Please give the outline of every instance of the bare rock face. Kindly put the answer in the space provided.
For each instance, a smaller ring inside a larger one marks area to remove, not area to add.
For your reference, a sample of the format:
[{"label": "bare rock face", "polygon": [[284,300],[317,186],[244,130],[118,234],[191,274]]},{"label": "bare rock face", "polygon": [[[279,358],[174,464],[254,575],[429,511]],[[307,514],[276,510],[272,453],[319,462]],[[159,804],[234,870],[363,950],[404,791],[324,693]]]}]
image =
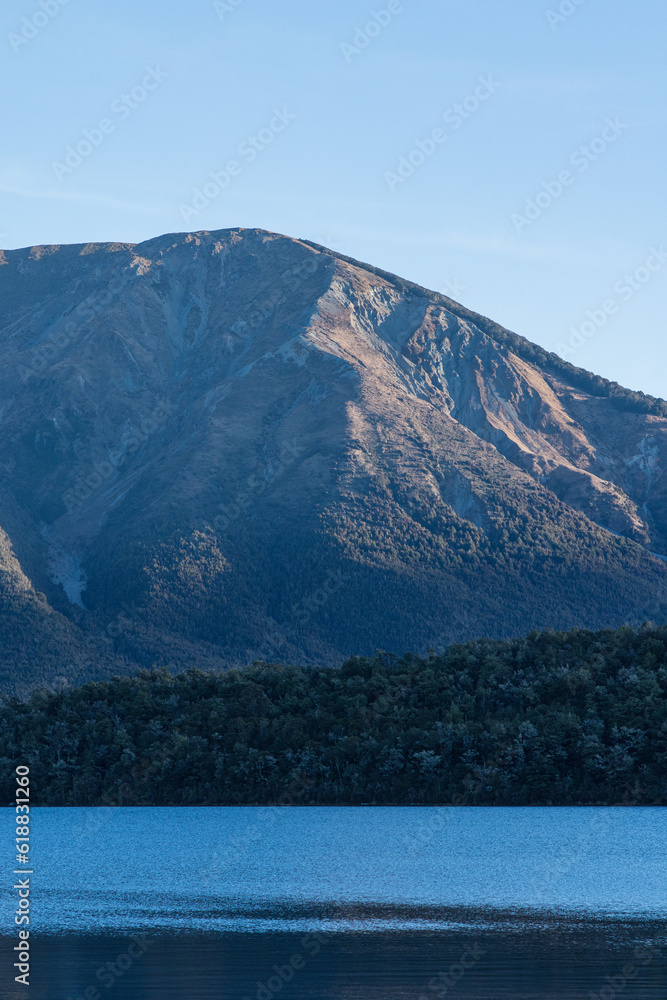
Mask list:
[{"label": "bare rock face", "polygon": [[261,231],[229,230],[166,236],[141,244],[36,247],[0,256],[0,469],[0,628],[6,689],[127,672],[152,663],[217,668],[258,658],[336,663],[351,653],[418,650],[485,635],[508,636],[538,628],[601,627],[663,618],[667,601],[667,481],[662,473],[667,436],[667,406],[580,371],[446,298],[308,243]]}]

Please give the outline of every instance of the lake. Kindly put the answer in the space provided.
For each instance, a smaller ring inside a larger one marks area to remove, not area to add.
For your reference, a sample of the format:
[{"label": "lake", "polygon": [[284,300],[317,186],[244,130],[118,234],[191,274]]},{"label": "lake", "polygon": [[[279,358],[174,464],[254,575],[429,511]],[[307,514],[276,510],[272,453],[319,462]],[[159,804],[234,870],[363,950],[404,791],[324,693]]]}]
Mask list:
[{"label": "lake", "polygon": [[[497,998],[664,998],[667,971],[663,954],[667,913],[667,810],[656,808],[331,808],[252,808],[36,809],[32,811],[32,1000],[205,1000],[353,1000],[423,1000],[436,997]],[[4,892],[0,917],[4,935],[13,935],[14,894]],[[29,994],[6,972],[0,985],[1,1000]],[[13,809],[0,811],[5,843],[11,846]]]}]

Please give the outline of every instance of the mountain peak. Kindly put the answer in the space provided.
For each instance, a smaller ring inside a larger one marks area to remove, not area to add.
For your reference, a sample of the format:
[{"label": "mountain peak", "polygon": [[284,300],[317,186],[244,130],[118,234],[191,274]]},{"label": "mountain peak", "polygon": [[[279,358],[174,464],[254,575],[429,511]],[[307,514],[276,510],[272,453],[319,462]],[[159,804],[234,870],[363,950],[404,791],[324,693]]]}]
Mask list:
[{"label": "mountain peak", "polygon": [[54,658],[42,656],[39,671],[97,676],[151,662],[220,666],[257,657],[337,662],[350,652],[422,648],[487,634],[506,636],[539,627],[595,627],[661,617],[667,568],[652,552],[667,552],[667,506],[661,469],[667,423],[664,405],[581,371],[445,296],[309,242],[261,230],[171,233],[139,244],[91,244],[6,251],[0,273],[2,466],[0,594],[16,637],[26,621],[39,621],[45,641],[57,633]]}]

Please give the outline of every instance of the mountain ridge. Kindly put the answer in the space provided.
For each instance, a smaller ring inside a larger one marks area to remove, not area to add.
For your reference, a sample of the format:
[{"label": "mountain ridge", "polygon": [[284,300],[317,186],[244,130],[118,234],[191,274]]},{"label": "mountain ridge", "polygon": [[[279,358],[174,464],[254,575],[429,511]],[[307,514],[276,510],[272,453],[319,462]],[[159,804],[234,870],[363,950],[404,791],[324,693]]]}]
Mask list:
[{"label": "mountain ridge", "polygon": [[512,331],[482,314],[474,311],[445,295],[413,281],[394,275],[390,272],[327,248],[307,239],[300,239],[306,245],[394,282],[407,289],[449,309],[461,318],[471,321],[504,344],[514,347],[521,356],[527,355],[526,360],[541,358],[557,372],[565,373],[591,388],[600,388],[600,395],[618,399],[621,406],[624,402],[638,406],[638,412],[653,412],[661,416],[667,416],[667,401],[660,397],[655,397],[640,390],[634,390],[568,362],[557,354],[540,347],[525,337]]},{"label": "mountain ridge", "polygon": [[420,649],[484,635],[508,637],[539,627],[601,627],[665,616],[667,569],[658,556],[667,551],[667,500],[661,466],[667,431],[662,402],[632,393],[562,362],[557,371],[546,352],[445,297],[311,243],[259,230],[170,234],[137,244],[91,244],[6,251],[0,258],[0,416],[4,434],[1,456],[0,636],[5,662],[2,686],[94,678],[153,665],[225,667],[259,658],[338,664],[350,654],[371,654],[377,648]]}]

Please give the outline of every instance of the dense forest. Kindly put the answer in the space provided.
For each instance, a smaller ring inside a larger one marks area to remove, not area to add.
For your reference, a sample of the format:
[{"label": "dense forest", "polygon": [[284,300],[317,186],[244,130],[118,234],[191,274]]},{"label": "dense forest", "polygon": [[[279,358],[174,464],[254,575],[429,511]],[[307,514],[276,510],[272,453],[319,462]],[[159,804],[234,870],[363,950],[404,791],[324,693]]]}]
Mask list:
[{"label": "dense forest", "polygon": [[286,666],[261,662],[216,674],[192,670],[173,676],[163,668],[61,691],[39,690],[26,702],[5,696],[0,714],[0,746],[3,801],[13,800],[15,766],[29,764],[34,805],[405,804],[537,805],[562,804],[667,805],[667,628],[646,625],[638,629],[533,633],[524,639],[478,641],[452,646],[442,654],[394,656],[380,651],[372,658],[351,657],[340,669]]}]

